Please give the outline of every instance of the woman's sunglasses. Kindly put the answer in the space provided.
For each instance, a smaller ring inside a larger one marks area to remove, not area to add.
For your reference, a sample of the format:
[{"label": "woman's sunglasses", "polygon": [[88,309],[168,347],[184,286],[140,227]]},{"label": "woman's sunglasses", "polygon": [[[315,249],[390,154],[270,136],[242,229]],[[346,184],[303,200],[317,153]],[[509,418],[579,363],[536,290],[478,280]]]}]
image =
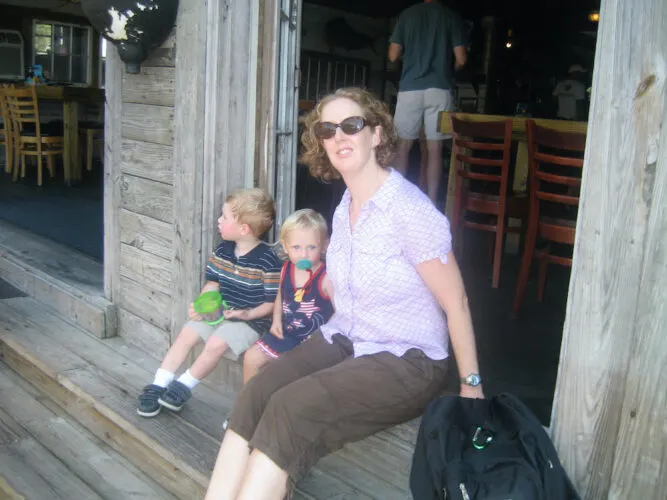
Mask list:
[{"label": "woman's sunglasses", "polygon": [[362,129],[368,125],[368,124],[365,118],[357,116],[349,117],[338,124],[331,122],[320,122],[315,125],[314,130],[316,136],[321,139],[329,139],[335,136],[337,128],[341,129],[343,133],[349,136],[359,133]]}]

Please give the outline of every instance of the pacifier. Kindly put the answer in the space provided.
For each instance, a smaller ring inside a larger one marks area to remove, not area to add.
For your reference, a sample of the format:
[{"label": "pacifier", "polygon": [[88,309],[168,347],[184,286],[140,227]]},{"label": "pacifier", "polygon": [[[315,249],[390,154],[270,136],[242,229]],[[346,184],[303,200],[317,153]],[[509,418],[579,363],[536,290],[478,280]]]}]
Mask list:
[{"label": "pacifier", "polygon": [[306,259],[301,259],[295,263],[296,267],[301,270],[311,270],[312,268],[312,263],[310,260]]}]

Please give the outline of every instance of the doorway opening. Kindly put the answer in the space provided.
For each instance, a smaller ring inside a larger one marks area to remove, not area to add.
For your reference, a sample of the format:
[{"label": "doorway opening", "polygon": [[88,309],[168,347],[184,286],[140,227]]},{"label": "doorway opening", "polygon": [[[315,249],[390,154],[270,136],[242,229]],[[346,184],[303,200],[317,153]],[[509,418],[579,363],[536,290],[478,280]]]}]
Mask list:
[{"label": "doorway opening", "polygon": [[[453,90],[455,111],[483,114],[557,119],[560,96],[553,92],[574,64],[586,70],[581,82],[590,89],[596,41],[599,0],[566,1],[550,6],[516,1],[500,5],[496,2],[447,2],[461,17],[468,35],[468,63],[462,72],[456,72]],[[545,425],[549,425],[557,373],[570,274],[569,267],[550,266],[548,283],[543,303],[537,301],[537,272],[532,273],[522,310],[517,319],[510,319],[520,258],[517,254],[503,257],[500,289],[492,289],[487,238],[470,230],[466,235],[466,254],[460,262],[471,306],[485,390],[489,395],[505,391],[515,393],[534,411]],[[302,116],[312,109],[318,99],[340,87],[354,85],[368,88],[385,101],[393,113],[399,86],[400,66],[388,63],[386,55],[390,37],[399,14],[419,1],[415,0],[378,1],[372,0],[344,1],[304,0],[300,10],[300,49],[297,68],[299,75],[298,98],[289,111]],[[309,177],[306,166],[297,164],[300,131],[292,137],[294,148],[293,162],[282,163],[282,168],[293,168],[293,208],[312,208],[322,213],[329,222],[345,188],[341,180],[326,184]],[[450,152],[445,144],[443,155],[443,178],[438,203],[444,211]],[[418,184],[420,169],[420,151],[417,143],[411,153],[408,178]],[[590,95],[583,96],[584,120]]]}]

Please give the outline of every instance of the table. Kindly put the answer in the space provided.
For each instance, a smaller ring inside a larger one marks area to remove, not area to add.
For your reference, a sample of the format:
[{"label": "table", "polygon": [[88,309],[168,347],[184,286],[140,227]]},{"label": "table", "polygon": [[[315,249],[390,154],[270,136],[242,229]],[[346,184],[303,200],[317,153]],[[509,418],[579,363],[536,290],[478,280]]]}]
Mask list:
[{"label": "table", "polygon": [[35,87],[38,100],[63,101],[64,141],[64,156],[63,161],[65,182],[69,183],[73,180],[80,180],[82,175],[81,158],[79,151],[79,126],[78,122],[79,112],[79,104],[99,104],[104,102],[105,96],[104,89],[85,87],[76,87],[58,86],[39,85]]},{"label": "table", "polygon": [[[514,168],[514,178],[513,191],[518,193],[527,191],[528,167],[528,149],[526,133],[526,120],[534,118],[520,116],[510,116],[441,112],[439,118],[439,132],[450,135],[452,131],[450,118],[452,114],[461,120],[478,121],[497,121],[512,118],[512,139],[518,141],[518,147],[516,161]],[[562,120],[540,119],[535,118],[536,124],[565,132],[587,132],[587,122],[581,122]],[[454,148],[452,148],[450,164],[445,214],[451,218],[453,206],[456,182],[456,160],[454,154]]]}]

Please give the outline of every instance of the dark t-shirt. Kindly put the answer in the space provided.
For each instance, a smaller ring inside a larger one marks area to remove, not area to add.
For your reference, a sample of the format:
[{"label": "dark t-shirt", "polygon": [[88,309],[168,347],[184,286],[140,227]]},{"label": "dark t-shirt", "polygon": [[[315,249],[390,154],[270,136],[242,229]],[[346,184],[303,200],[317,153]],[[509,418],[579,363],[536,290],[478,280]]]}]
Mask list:
[{"label": "dark t-shirt", "polygon": [[466,42],[462,20],[455,12],[438,2],[425,2],[410,7],[401,13],[390,41],[401,46],[403,55],[403,68],[399,86],[400,91],[426,90],[430,88],[451,89],[453,85],[452,69],[453,47],[464,46]]}]

